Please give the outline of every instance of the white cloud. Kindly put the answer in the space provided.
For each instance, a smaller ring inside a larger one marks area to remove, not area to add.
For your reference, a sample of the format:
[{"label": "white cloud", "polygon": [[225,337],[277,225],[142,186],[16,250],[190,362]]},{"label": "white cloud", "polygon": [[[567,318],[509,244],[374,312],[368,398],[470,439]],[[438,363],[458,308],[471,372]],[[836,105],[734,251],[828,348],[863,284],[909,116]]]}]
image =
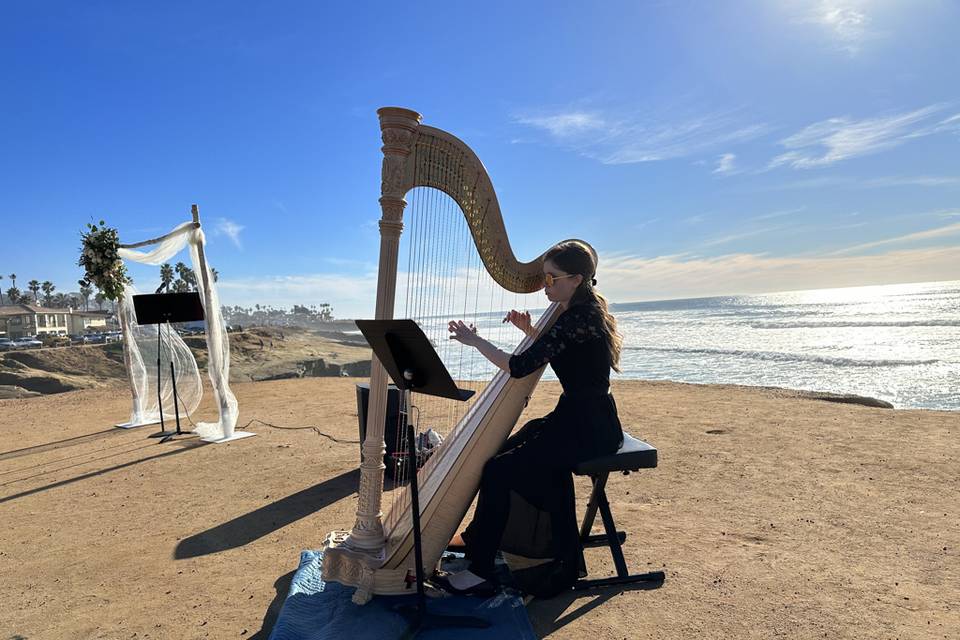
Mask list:
[{"label": "white cloud", "polygon": [[240,240],[240,233],[245,227],[225,218],[218,218],[214,230],[214,235],[226,235],[237,248],[242,248]]},{"label": "white cloud", "polygon": [[[378,275],[376,266],[363,271],[350,268],[348,263],[341,272],[283,275],[229,279],[225,278],[218,283],[221,299],[225,305],[251,306],[258,304],[288,309],[295,304],[306,305],[328,303],[333,306],[335,316],[339,318],[373,318],[376,301]],[[395,315],[400,318],[408,314],[408,303],[417,308],[419,300],[443,300],[445,309],[469,309],[476,300],[497,300],[503,290],[486,274],[486,270],[475,266],[444,273],[428,273],[421,270],[413,279],[405,270],[397,271]],[[418,307],[415,315],[419,316],[428,313]],[[408,286],[413,294],[407,297]],[[539,299],[543,294],[534,294]]]},{"label": "white cloud", "polygon": [[821,0],[803,21],[822,25],[830,30],[839,48],[852,55],[859,53],[863,42],[869,34],[868,29],[870,19],[862,8],[863,3],[855,0]]},{"label": "white cloud", "polygon": [[925,240],[960,235],[960,222],[936,228],[872,242],[864,243],[842,249],[831,253],[830,255],[839,255],[853,253],[888,245],[897,244],[905,244]]},{"label": "white cloud", "polygon": [[732,254],[709,258],[676,256],[654,257],[601,255],[598,278],[600,290],[614,302],[623,302],[736,294],[765,293],[781,291],[931,281],[955,280],[957,276],[956,265],[960,263],[960,247],[949,247],[896,251],[876,255],[854,256],[776,257],[763,254]]},{"label": "white cloud", "polygon": [[717,158],[717,165],[713,172],[714,174],[729,175],[735,173],[737,170],[735,165],[736,155],[732,153],[725,153]]},{"label": "white cloud", "polygon": [[789,209],[779,210],[749,218],[749,220],[767,220],[787,216],[804,211],[807,208],[804,206]]},{"label": "white cloud", "polygon": [[[613,301],[620,302],[733,294],[766,293],[778,291],[957,279],[956,265],[960,263],[960,246],[946,246],[859,256],[839,255],[776,257],[765,254],[738,253],[706,258],[684,253],[654,257],[646,257],[620,253],[601,253],[598,277],[600,289]],[[355,275],[333,273],[284,275],[250,278],[224,278],[218,284],[221,300],[226,305],[252,306],[257,304],[288,308],[295,304],[310,305],[325,302],[332,305],[336,316],[340,318],[372,317],[376,293],[376,272]],[[405,274],[398,274],[398,286],[405,282]]]},{"label": "white cloud", "polygon": [[860,182],[859,185],[867,188],[876,187],[915,186],[933,187],[944,186],[956,186],[960,185],[960,177],[952,176],[915,176],[911,177],[899,176],[889,176],[865,180]]},{"label": "white cloud", "polygon": [[764,234],[784,228],[785,225],[776,225],[778,226],[767,227],[738,233],[715,237],[697,245],[696,248],[707,248],[717,246],[746,238]]},{"label": "white cloud", "polygon": [[551,134],[557,137],[567,137],[590,131],[605,130],[612,127],[596,114],[584,112],[569,112],[537,117],[523,117],[516,119],[519,123],[547,130]]},{"label": "white cloud", "polygon": [[741,186],[730,189],[731,192],[750,193],[776,191],[792,189],[813,189],[830,188],[853,189],[869,189],[907,186],[930,187],[955,187],[960,186],[960,176],[884,176],[873,178],[863,178],[829,175],[790,181],[785,181],[763,186]]},{"label": "white cloud", "polygon": [[875,39],[885,35],[871,27],[872,21],[866,10],[869,0],[818,0],[795,21],[804,24],[814,24],[826,31],[834,48],[853,56],[857,55],[868,40]]},{"label": "white cloud", "polygon": [[960,122],[951,118],[937,123],[931,121],[933,116],[944,109],[944,105],[935,104],[917,110],[887,116],[857,120],[846,117],[833,118],[812,124],[797,133],[782,140],[781,144],[789,151],[774,158],[769,164],[769,169],[785,165],[800,169],[828,166],[837,162],[893,148],[913,139],[951,130],[960,130]]},{"label": "white cloud", "polygon": [[218,292],[224,305],[252,306],[256,304],[285,308],[291,307],[295,304],[307,305],[325,303],[332,304],[336,317],[371,317],[375,305],[377,277],[375,273],[354,276],[334,273],[320,274],[280,275],[245,278],[223,278],[218,283]]},{"label": "white cloud", "polygon": [[657,161],[684,157],[707,152],[720,145],[745,142],[761,135],[767,131],[767,127],[761,124],[738,126],[721,118],[706,117],[651,129],[638,126],[625,131],[623,138],[609,150],[600,152],[595,156],[605,164],[624,164]]},{"label": "white cloud", "polygon": [[769,129],[765,124],[745,124],[729,113],[701,114],[677,117],[672,114],[666,118],[645,114],[618,117],[595,111],[570,110],[538,115],[527,115],[516,117],[516,122],[545,132],[556,142],[605,164],[622,164],[650,162],[686,157],[709,152],[719,146],[745,142],[766,133]]},{"label": "white cloud", "polygon": [[635,224],[634,227],[635,230],[640,230],[644,228],[661,220],[660,216],[641,221]]}]

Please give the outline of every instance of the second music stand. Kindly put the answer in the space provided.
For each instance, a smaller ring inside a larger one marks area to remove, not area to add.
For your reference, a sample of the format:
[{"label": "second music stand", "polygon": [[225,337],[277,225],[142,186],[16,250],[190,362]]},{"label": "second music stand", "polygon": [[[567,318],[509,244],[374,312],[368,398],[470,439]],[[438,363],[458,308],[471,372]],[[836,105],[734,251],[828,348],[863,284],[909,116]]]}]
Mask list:
[{"label": "second music stand", "polygon": [[[165,323],[169,337],[170,323],[201,321],[205,319],[204,310],[198,292],[183,292],[179,293],[145,294],[132,296],[138,324],[156,324],[158,332],[157,353],[157,394],[161,431],[150,435],[150,437],[159,437],[162,443],[176,435],[182,435],[179,412],[179,404],[176,385],[176,377],[172,356],[170,360],[170,372],[173,390],[173,397],[176,429],[170,431],[166,430],[163,415],[161,387],[161,377],[162,331]],[[168,344],[168,351],[172,352]]]}]

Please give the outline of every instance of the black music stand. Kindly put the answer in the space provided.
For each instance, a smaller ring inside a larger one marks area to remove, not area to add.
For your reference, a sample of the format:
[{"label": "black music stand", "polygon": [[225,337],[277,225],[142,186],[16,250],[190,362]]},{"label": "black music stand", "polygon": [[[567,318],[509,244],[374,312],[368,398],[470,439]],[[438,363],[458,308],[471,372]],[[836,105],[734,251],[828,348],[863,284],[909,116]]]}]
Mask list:
[{"label": "black music stand", "polygon": [[[399,320],[356,320],[356,324],[396,385],[404,394],[404,405],[408,412],[410,391],[462,401],[471,397],[475,392],[457,388],[438,355],[423,332],[412,319]],[[450,627],[471,628],[487,628],[491,624],[484,619],[470,616],[448,616],[427,613],[424,583],[418,486],[415,462],[417,458],[414,425],[407,419],[406,434],[409,458],[413,467],[410,484],[417,585],[417,605],[400,607],[397,611],[408,620],[408,625],[401,638],[414,638],[421,630]]]},{"label": "black music stand", "polygon": [[158,332],[157,352],[157,387],[158,409],[160,417],[161,431],[148,436],[160,438],[163,443],[175,436],[182,435],[179,413],[179,405],[174,367],[172,357],[170,361],[170,373],[172,382],[176,429],[167,432],[164,424],[161,391],[161,362],[163,325],[166,324],[168,339],[170,331],[170,323],[200,321],[205,319],[204,310],[198,292],[182,292],[178,293],[146,294],[132,296],[138,324],[156,324]]}]

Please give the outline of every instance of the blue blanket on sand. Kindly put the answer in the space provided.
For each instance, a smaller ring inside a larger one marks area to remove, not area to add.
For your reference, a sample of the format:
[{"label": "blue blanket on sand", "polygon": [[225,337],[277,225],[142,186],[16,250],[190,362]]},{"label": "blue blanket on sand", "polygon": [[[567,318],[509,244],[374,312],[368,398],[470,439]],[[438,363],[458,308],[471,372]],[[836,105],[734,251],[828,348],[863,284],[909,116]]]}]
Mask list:
[{"label": "blue blanket on sand", "polygon": [[[352,603],[353,588],[322,581],[322,552],[309,550],[301,552],[300,564],[269,640],[330,640],[348,638],[352,640],[399,638],[408,622],[394,610],[398,605],[416,605],[416,596],[375,596],[367,605],[359,606]],[[460,596],[444,598],[427,598],[427,609],[431,614],[476,616],[489,621],[492,625],[486,629],[447,628],[423,630],[417,637],[429,640],[453,639],[510,638],[520,640],[536,639],[521,598],[513,595],[502,593],[489,599]]]}]

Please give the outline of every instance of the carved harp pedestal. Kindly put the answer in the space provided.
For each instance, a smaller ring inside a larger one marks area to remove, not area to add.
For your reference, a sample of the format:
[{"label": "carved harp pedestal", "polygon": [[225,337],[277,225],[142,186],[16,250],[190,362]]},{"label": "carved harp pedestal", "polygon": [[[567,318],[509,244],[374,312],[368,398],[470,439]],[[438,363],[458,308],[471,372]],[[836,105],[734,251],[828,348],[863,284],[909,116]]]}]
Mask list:
[{"label": "carved harp pedestal", "polygon": [[[421,124],[421,115],[410,110],[390,107],[378,110],[383,142],[379,268],[375,319],[393,319],[397,292],[398,257],[407,194],[418,187],[441,191],[460,211],[469,231],[469,244],[478,255],[477,263],[500,288],[514,293],[531,293],[542,289],[542,255],[529,262],[518,262],[510,246],[492,182],[478,158],[466,144],[447,132]],[[391,505],[381,505],[384,494],[384,433],[387,408],[388,375],[376,357],[372,363],[368,411],[355,524],[351,531],[330,532],[324,544],[323,571],[324,579],[358,587],[352,599],[362,605],[374,594],[392,595],[410,593],[408,576],[415,566],[409,496],[403,487],[394,488]],[[544,369],[519,380],[504,372],[497,372],[461,415],[452,420],[447,437],[419,472],[424,571],[430,575],[475,497],[484,464],[501,446],[514,427]],[[560,311],[554,303],[541,316],[536,324],[538,332],[548,329]],[[516,349],[522,352],[533,340],[527,337]],[[421,239],[428,240],[429,230],[417,231]],[[431,317],[428,313],[419,307],[419,316]]]}]

